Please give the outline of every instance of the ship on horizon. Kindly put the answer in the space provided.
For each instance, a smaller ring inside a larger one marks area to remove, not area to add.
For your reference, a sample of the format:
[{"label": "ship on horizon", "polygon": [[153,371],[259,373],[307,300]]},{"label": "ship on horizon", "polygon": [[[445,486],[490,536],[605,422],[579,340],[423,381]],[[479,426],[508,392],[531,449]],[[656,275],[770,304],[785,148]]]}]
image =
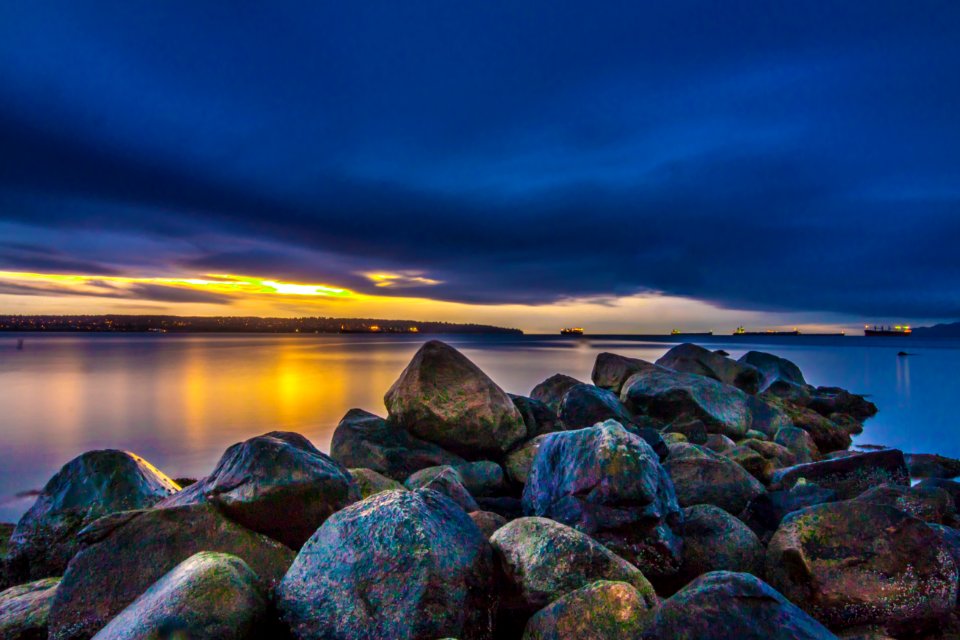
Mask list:
[{"label": "ship on horizon", "polygon": [[701,336],[712,336],[714,331],[698,332],[691,332],[681,331],[677,329],[672,329],[670,335],[677,337],[685,337],[690,336],[694,337]]},{"label": "ship on horizon", "polygon": [[886,325],[886,327],[875,325],[871,328],[867,324],[864,327],[864,335],[868,337],[909,337],[912,333],[912,328],[908,325],[896,325],[892,327]]},{"label": "ship on horizon", "polygon": [[570,328],[564,328],[560,330],[560,335],[567,336],[584,336],[584,329],[581,327],[572,327]]},{"label": "ship on horizon", "polygon": [[784,331],[778,330],[752,331],[748,331],[742,326],[738,326],[732,335],[735,336],[796,336],[800,335],[800,331],[796,329]]}]

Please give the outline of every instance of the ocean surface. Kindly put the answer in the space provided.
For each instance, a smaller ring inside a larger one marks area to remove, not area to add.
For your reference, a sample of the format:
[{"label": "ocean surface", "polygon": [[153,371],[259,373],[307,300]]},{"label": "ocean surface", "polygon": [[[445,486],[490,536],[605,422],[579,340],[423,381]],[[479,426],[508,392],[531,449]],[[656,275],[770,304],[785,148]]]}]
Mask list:
[{"label": "ocean surface", "polygon": [[[88,449],[115,448],[137,452],[172,477],[199,477],[209,472],[228,445],[271,430],[298,430],[326,452],[336,423],[350,407],[358,407],[384,415],[382,397],[426,337],[418,336],[322,335],[0,334],[0,521],[15,521],[34,501],[33,495],[65,462]],[[752,349],[768,351],[797,362],[811,384],[840,386],[869,396],[879,407],[879,415],[869,421],[857,444],[884,444],[912,452],[930,452],[959,457],[960,339],[832,337],[713,337],[696,340],[712,349],[723,348],[735,358]],[[461,350],[507,391],[523,394],[557,371],[587,381],[596,355],[605,350],[654,361],[678,341],[673,339],[637,337],[484,336],[437,336]],[[18,339],[24,339],[23,350],[16,349]],[[898,358],[901,349],[913,354]]]}]

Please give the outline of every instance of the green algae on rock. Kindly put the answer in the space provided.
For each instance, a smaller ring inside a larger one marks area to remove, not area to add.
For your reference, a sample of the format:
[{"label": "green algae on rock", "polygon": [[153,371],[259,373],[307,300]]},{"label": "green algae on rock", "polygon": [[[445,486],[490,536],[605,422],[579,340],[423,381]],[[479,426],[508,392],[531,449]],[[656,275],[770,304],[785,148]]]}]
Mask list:
[{"label": "green algae on rock", "polygon": [[524,631],[523,640],[633,640],[640,638],[654,614],[656,603],[653,603],[632,585],[625,582],[600,580],[570,592],[539,611],[529,620]]},{"label": "green algae on rock", "polygon": [[40,580],[12,587],[0,593],[0,637],[4,640],[45,640],[48,636],[48,616],[54,595],[60,582],[60,578],[46,578]]}]

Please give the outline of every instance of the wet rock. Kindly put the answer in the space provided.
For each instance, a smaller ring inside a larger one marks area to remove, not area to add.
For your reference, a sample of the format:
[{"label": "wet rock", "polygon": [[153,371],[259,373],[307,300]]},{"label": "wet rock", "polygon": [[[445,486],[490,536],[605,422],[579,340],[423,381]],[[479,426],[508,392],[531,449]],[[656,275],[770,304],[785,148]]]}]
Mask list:
[{"label": "wet rock", "polygon": [[686,507],[698,504],[713,504],[732,514],[739,514],[750,500],[764,492],[764,486],[736,463],[703,447],[684,443],[671,446],[671,453],[664,466],[672,479],[679,504]]},{"label": "wet rock", "polygon": [[865,625],[879,625],[895,635],[907,630],[914,632],[935,623],[954,609],[957,596],[957,568],[941,538],[923,522],[895,508],[866,502],[843,501],[809,507],[786,516],[768,546],[765,567],[768,581],[789,599],[831,628],[841,629]]},{"label": "wet rock", "polygon": [[737,388],[700,375],[673,371],[663,367],[655,366],[634,374],[624,384],[621,394],[621,400],[632,413],[648,415],[670,421],[685,419],[700,419],[710,433],[721,433],[735,439],[743,438],[749,429],[755,429],[764,433],[774,434],[780,427],[792,425],[786,415],[780,410],[753,396],[747,394]]},{"label": "wet rock", "polygon": [[822,454],[846,450],[852,444],[851,433],[847,428],[837,424],[813,410],[787,402],[783,402],[775,399],[770,402],[783,410],[786,414],[794,427],[801,428],[809,434]]},{"label": "wet rock", "polygon": [[508,394],[522,417],[526,428],[526,438],[530,439],[543,434],[565,430],[555,410],[539,400],[530,397]]},{"label": "wet rock", "polygon": [[861,421],[873,416],[877,413],[877,407],[863,396],[851,393],[839,387],[817,387],[807,404],[810,408],[826,416],[837,413],[847,414]]},{"label": "wet rock", "polygon": [[789,360],[768,353],[757,351],[749,351],[738,359],[739,363],[753,367],[761,374],[760,391],[765,391],[775,385],[789,385],[808,386],[799,367]]},{"label": "wet rock", "polygon": [[789,490],[770,491],[759,495],[752,499],[738,518],[754,531],[762,541],[766,542],[779,526],[784,517],[793,512],[814,505],[838,501],[836,490],[821,488],[815,484],[805,483],[799,483]]},{"label": "wet rock", "polygon": [[639,569],[590,537],[568,526],[546,518],[524,517],[513,521],[500,528],[491,539],[505,577],[507,587],[503,594],[502,604],[507,610],[524,614],[533,613],[566,594],[598,580],[611,580],[627,582],[639,591],[647,606],[655,606],[657,599],[652,587]]},{"label": "wet rock", "polygon": [[683,434],[690,443],[701,445],[707,445],[711,434],[708,434],[706,427],[702,421],[694,419],[695,420],[680,420],[670,424],[665,429],[665,433],[678,433]]},{"label": "wet rock", "polygon": [[534,459],[539,448],[547,436],[544,434],[525,442],[517,448],[510,452],[505,459],[504,466],[506,472],[511,481],[518,484],[525,484]]},{"label": "wet rock", "polygon": [[89,638],[163,576],[186,559],[201,551],[228,553],[242,558],[269,587],[278,582],[294,558],[293,551],[273,539],[253,532],[226,518],[209,503],[178,507],[118,513],[98,520],[79,534],[85,546],[71,561],[56,594],[50,615],[50,640],[68,640]]},{"label": "wet rock", "polygon": [[666,354],[656,361],[656,364],[674,370],[704,376],[738,388],[749,394],[756,394],[760,389],[761,376],[759,371],[752,365],[739,362],[706,349],[695,344],[685,343],[672,348]]},{"label": "wet rock", "polygon": [[653,364],[643,360],[605,352],[598,355],[595,361],[591,376],[593,383],[597,386],[611,391],[616,394],[620,394],[625,381],[634,374],[653,367]]},{"label": "wet rock", "polygon": [[484,535],[488,539],[500,528],[507,523],[507,519],[500,515],[493,512],[478,510],[468,514]]},{"label": "wet rock", "polygon": [[567,429],[578,429],[591,426],[609,419],[615,420],[623,425],[628,425],[632,420],[631,415],[621,403],[618,396],[614,392],[592,385],[582,384],[571,387],[564,396],[560,404],[559,415],[562,422]]},{"label": "wet rock", "polygon": [[364,499],[379,492],[391,490],[404,489],[404,485],[397,481],[380,474],[370,469],[361,468],[348,470],[356,483],[360,493],[360,498]]},{"label": "wet rock", "polygon": [[412,436],[405,430],[375,415],[360,409],[351,409],[338,424],[331,441],[331,457],[346,467],[367,468],[398,481],[402,481],[417,470],[433,466],[462,464],[464,459],[436,445]]},{"label": "wet rock", "polygon": [[648,598],[628,582],[598,581],[570,592],[539,611],[528,622],[523,636],[524,640],[632,640],[640,638],[654,615],[654,611]]},{"label": "wet rock", "polygon": [[510,397],[472,362],[455,349],[441,342],[433,340],[423,345],[386,394],[384,399],[391,422],[404,428],[413,435],[469,459],[499,459],[526,436],[526,425]]},{"label": "wet rock", "polygon": [[667,590],[672,593],[699,576],[712,571],[727,571],[742,572],[762,577],[765,550],[761,542],[754,532],[738,519],[716,506],[705,504],[684,508],[684,551],[682,565],[677,574],[664,581]]},{"label": "wet rock", "polygon": [[78,550],[76,535],[83,527],[105,515],[119,511],[149,507],[179,490],[179,486],[145,460],[131,453],[115,450],[100,450],[85,453],[67,463],[46,485],[30,510],[22,517],[10,539],[6,571],[9,584],[62,575],[69,561]]},{"label": "wet rock", "polygon": [[474,496],[487,496],[502,495],[507,489],[507,484],[504,469],[496,462],[485,460],[459,464],[454,467],[458,474],[464,487]]},{"label": "wet rock", "polygon": [[701,576],[663,603],[645,637],[652,640],[833,640],[835,636],[825,627],[763,581],[749,574],[718,571]]},{"label": "wet rock", "polygon": [[493,591],[494,560],[490,544],[468,515],[448,498],[432,490],[383,492],[344,509],[330,517],[302,549],[278,589],[278,607],[295,638],[395,640],[455,637],[464,640],[491,639],[496,606]]},{"label": "wet rock", "polygon": [[797,463],[806,463],[820,460],[821,456],[819,449],[812,437],[808,432],[798,427],[782,427],[775,435],[774,442],[783,445],[793,453]]},{"label": "wet rock", "polygon": [[954,521],[956,511],[953,499],[944,489],[929,487],[913,487],[883,484],[869,489],[855,498],[856,501],[891,506],[928,523],[946,524]]},{"label": "wet rock", "polygon": [[682,542],[673,529],[683,522],[671,481],[653,449],[642,439],[626,430],[617,422],[609,421],[600,425],[584,429],[550,434],[540,446],[523,492],[524,514],[548,517],[581,530],[639,567],[648,575],[667,575],[675,571],[679,564]]},{"label": "wet rock", "polygon": [[346,468],[318,450],[302,435],[289,432],[272,432],[232,445],[222,456],[212,474],[161,503],[161,507],[194,504],[209,502],[229,518],[247,528],[275,539],[297,550],[332,513],[360,499],[359,488]]},{"label": "wet rock", "polygon": [[468,513],[480,508],[473,497],[463,485],[459,473],[451,467],[438,467],[420,471],[413,475],[405,482],[405,486],[410,490],[423,489],[430,489],[438,492],[446,496]]},{"label": "wet rock", "polygon": [[563,397],[570,388],[583,383],[579,380],[567,375],[558,373],[535,386],[531,392],[530,397],[544,404],[555,413],[559,412],[560,404]]},{"label": "wet rock", "polygon": [[948,479],[960,476],[960,460],[934,454],[906,454],[905,459],[912,478],[935,478]]},{"label": "wet rock", "polygon": [[201,552],[185,560],[164,576],[111,621],[95,636],[95,640],[152,640],[170,635],[197,640],[244,640],[268,634],[268,601],[266,592],[258,577],[244,561],[237,557],[221,553]]},{"label": "wet rock", "polygon": [[48,636],[48,616],[53,597],[60,582],[60,578],[46,578],[25,584],[12,587],[0,592],[0,638],[7,640],[45,640]]},{"label": "wet rock", "polygon": [[798,465],[776,471],[770,485],[771,490],[790,489],[801,478],[825,488],[835,490],[841,500],[853,498],[870,488],[882,484],[909,485],[909,474],[901,450],[890,450],[862,453],[848,457]]}]

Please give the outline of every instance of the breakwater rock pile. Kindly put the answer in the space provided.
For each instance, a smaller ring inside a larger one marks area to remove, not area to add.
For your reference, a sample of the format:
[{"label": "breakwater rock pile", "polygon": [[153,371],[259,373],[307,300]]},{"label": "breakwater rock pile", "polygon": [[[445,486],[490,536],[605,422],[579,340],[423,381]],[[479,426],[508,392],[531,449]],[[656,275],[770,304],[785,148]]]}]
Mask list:
[{"label": "breakwater rock pile", "polygon": [[386,416],[352,408],[337,426],[328,456],[295,432],[270,432],[229,447],[211,474],[192,483],[174,481],[147,461],[126,451],[90,451],[69,462],[52,479],[0,547],[0,637],[9,640],[227,639],[612,639],[936,639],[960,636],[957,608],[960,541],[956,460],[886,449],[851,451],[851,439],[877,410],[866,398],[840,388],[810,386],[795,364],[771,354],[751,351],[738,360],[686,343],[653,363],[605,352],[597,357],[590,383],[557,373],[523,396],[507,394],[464,355],[442,342],[425,343],[385,396]]}]

